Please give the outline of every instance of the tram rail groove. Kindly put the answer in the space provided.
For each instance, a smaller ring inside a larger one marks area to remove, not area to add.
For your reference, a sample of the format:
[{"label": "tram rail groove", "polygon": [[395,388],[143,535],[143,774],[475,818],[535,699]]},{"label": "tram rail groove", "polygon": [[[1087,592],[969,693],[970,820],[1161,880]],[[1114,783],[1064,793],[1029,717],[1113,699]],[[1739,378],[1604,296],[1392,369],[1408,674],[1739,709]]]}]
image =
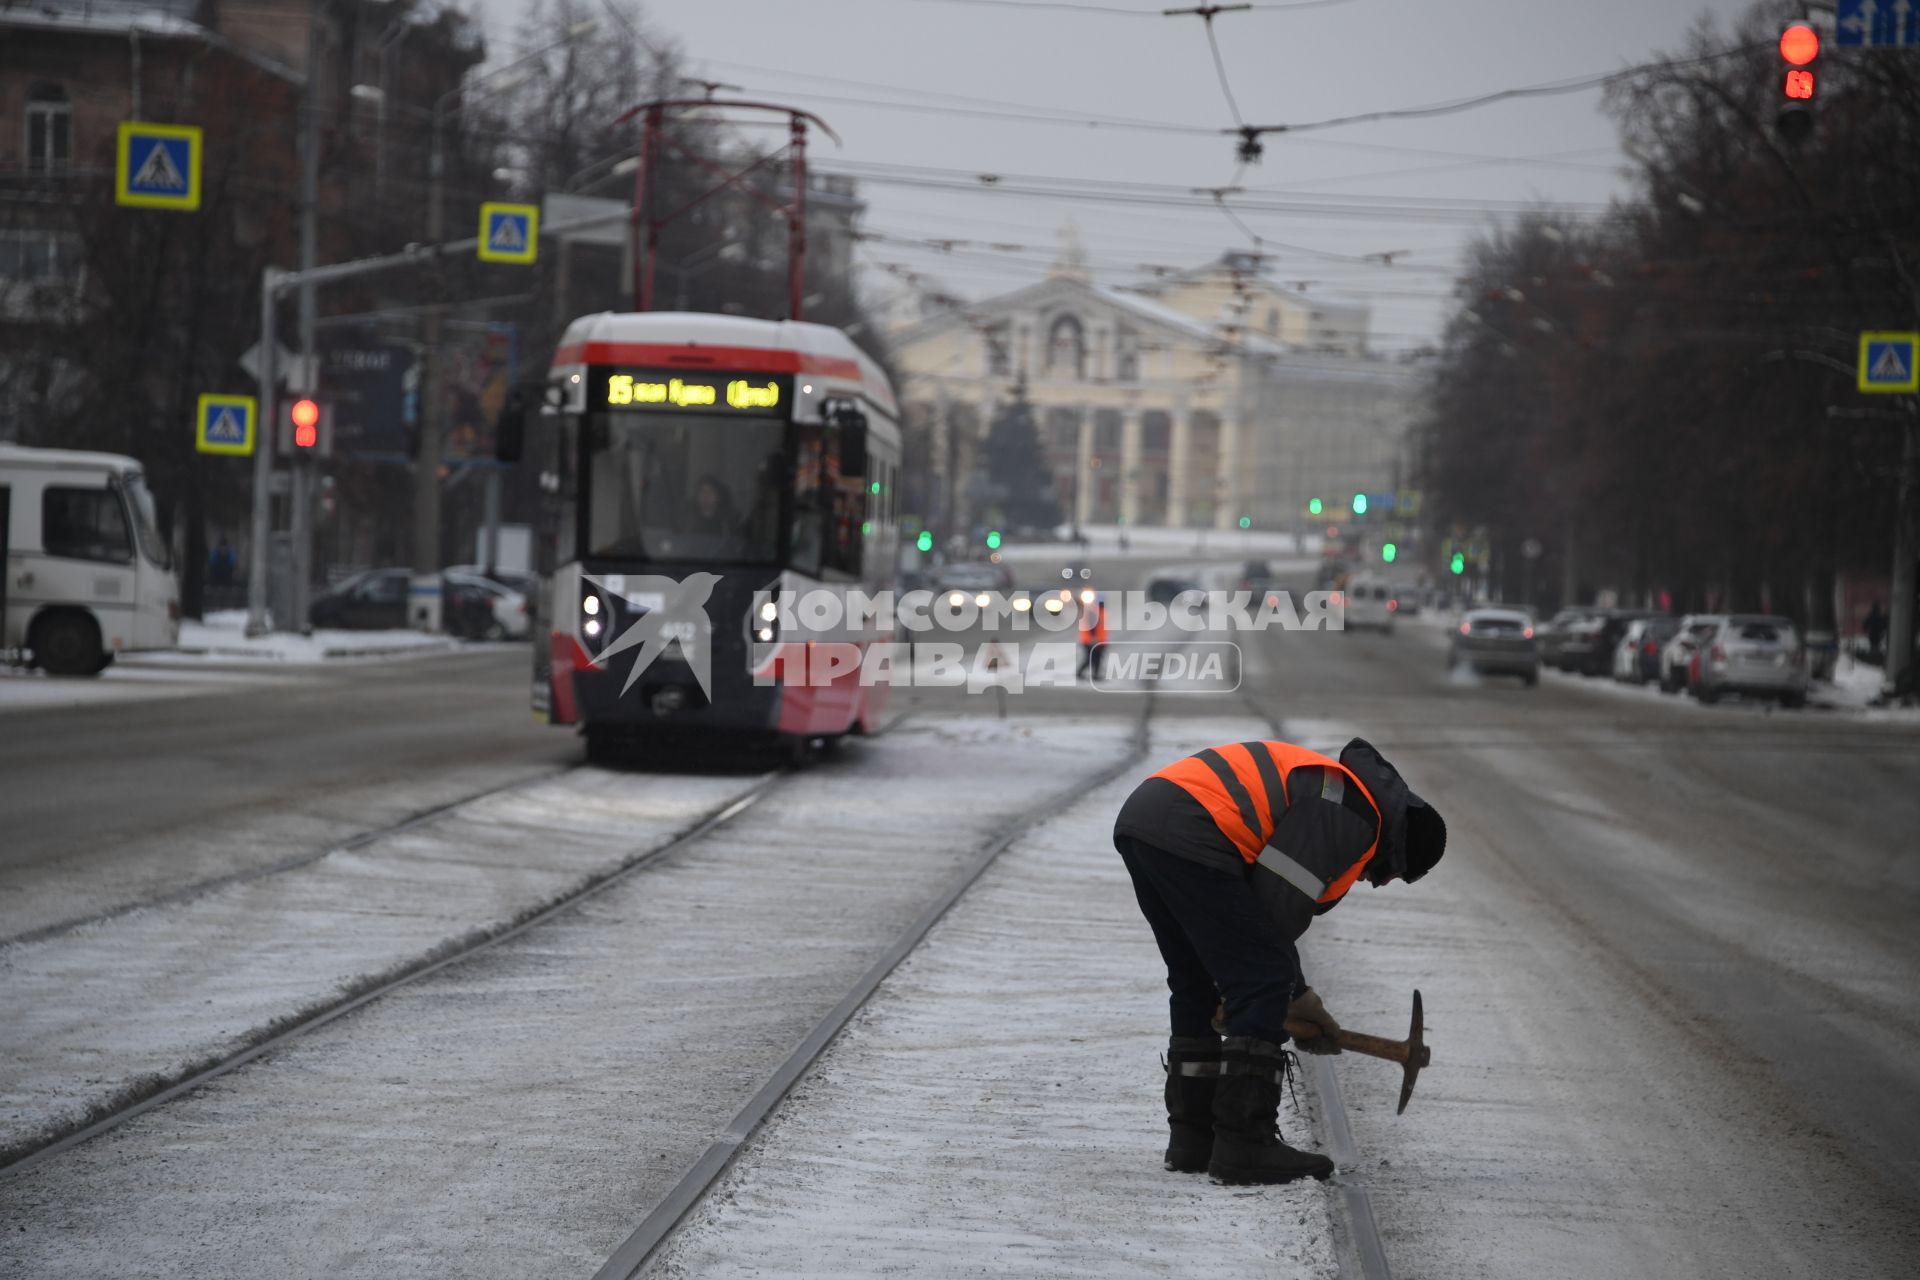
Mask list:
[{"label": "tram rail groove", "polygon": [[[1392,1280],[1367,1184],[1342,1172],[1356,1167],[1360,1158],[1337,1075],[1329,1057],[1307,1054],[1308,1072],[1319,1107],[1322,1136],[1337,1169],[1331,1184],[1338,1190],[1338,1203],[1344,1211],[1344,1220],[1336,1214],[1336,1225],[1344,1228],[1346,1248],[1335,1250],[1343,1280]],[[1247,706],[1261,719],[1276,739],[1284,740],[1283,722],[1264,707],[1251,693],[1242,695]]]},{"label": "tram rail groove", "polygon": [[363,831],[345,840],[292,855],[272,863],[207,878],[155,896],[30,930],[7,938],[0,938],[0,953],[11,947],[35,944],[142,911],[188,903],[234,885],[264,879],[308,866],[334,855],[351,852],[434,821],[475,802],[562,777],[583,767],[577,762],[505,782],[409,813],[391,824]]},{"label": "tram rail groove", "polygon": [[97,1107],[86,1118],[55,1134],[43,1133],[11,1149],[0,1150],[0,1181],[15,1178],[62,1154],[292,1042],[399,989],[516,938],[591,899],[720,828],[755,805],[795,771],[790,765],[765,774],[751,789],[716,808],[660,844],[583,881],[559,897],[529,909],[504,924],[479,930],[342,990],[332,998],[267,1025],[254,1043],[206,1062],[186,1067],[169,1077],[152,1076]]},{"label": "tram rail groove", "polygon": [[1149,693],[1133,730],[1127,753],[1120,759],[1019,812],[977,848],[973,858],[938,897],[914,919],[828,1013],[824,1015],[666,1194],[597,1270],[593,1280],[630,1280],[643,1274],[667,1239],[731,1166],[782,1101],[889,976],[1014,841],[1061,810],[1063,801],[1111,782],[1146,755],[1153,695]]}]

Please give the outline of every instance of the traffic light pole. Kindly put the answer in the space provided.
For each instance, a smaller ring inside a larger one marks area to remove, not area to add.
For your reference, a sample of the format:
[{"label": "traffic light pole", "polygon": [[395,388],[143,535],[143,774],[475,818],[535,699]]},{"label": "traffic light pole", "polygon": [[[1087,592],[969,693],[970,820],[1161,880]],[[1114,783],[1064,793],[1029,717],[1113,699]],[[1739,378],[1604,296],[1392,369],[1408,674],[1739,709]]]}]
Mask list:
[{"label": "traffic light pole", "polygon": [[[271,494],[275,440],[279,418],[276,306],[284,292],[295,287],[318,286],[374,273],[430,263],[449,255],[475,251],[481,240],[476,236],[434,244],[411,246],[401,252],[336,264],[318,265],[302,271],[285,271],[270,266],[263,269],[261,285],[261,335],[259,360],[261,403],[255,434],[252,534],[249,559],[247,635],[256,636],[266,632],[268,546],[271,536]],[[555,236],[627,221],[629,214],[622,210],[541,228],[542,234]]]},{"label": "traffic light pole", "polygon": [[[319,164],[320,66],[324,3],[315,3],[309,6],[308,66],[303,96],[304,117],[301,145],[302,176],[301,181],[300,261],[303,278],[297,295],[302,384],[288,389],[304,396],[317,393],[316,324],[315,286],[309,275],[317,262],[317,209]],[[290,456],[289,521],[291,538],[289,607],[293,617],[282,622],[283,628],[304,633],[309,629],[308,598],[311,582],[312,538],[312,458],[296,447]]]},{"label": "traffic light pole", "polygon": [[1891,582],[1892,598],[1888,631],[1888,647],[1883,676],[1882,697],[1889,700],[1909,693],[1915,620],[1916,559],[1920,559],[1920,538],[1916,538],[1916,519],[1920,512],[1920,466],[1920,405],[1905,405],[1902,456],[1895,520],[1894,561]]}]

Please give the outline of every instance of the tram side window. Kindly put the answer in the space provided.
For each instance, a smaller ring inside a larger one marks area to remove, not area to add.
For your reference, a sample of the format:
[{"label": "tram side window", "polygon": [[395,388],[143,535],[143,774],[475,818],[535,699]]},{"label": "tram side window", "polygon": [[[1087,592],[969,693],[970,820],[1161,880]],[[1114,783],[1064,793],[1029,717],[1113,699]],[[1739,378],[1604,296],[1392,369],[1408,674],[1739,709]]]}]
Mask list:
[{"label": "tram side window", "polygon": [[131,533],[119,494],[104,488],[47,487],[42,500],[42,548],[50,556],[116,563],[130,563],[133,555]]},{"label": "tram side window", "polygon": [[837,444],[826,451],[822,486],[823,504],[827,517],[822,558],[823,569],[836,569],[854,575],[861,574],[864,539],[861,531],[868,507],[868,483],[865,474],[851,475],[843,473]]}]

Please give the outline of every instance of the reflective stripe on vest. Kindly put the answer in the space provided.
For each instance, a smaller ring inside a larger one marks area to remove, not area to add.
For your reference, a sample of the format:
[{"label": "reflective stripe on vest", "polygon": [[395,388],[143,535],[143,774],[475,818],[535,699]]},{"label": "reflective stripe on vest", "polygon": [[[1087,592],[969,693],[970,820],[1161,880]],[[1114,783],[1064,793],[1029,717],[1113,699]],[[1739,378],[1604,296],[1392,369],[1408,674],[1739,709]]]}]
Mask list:
[{"label": "reflective stripe on vest", "polygon": [[[1246,862],[1266,867],[1319,903],[1334,903],[1348,891],[1377,851],[1381,823],[1378,806],[1362,781],[1334,759],[1289,743],[1252,741],[1209,748],[1170,765],[1153,775],[1175,783],[1197,801]],[[1346,793],[1349,782],[1357,789],[1375,823],[1374,839],[1362,855],[1330,883],[1284,852],[1267,846],[1289,802],[1288,777],[1296,768],[1317,768],[1325,770],[1318,794],[1324,799],[1360,811]]]}]

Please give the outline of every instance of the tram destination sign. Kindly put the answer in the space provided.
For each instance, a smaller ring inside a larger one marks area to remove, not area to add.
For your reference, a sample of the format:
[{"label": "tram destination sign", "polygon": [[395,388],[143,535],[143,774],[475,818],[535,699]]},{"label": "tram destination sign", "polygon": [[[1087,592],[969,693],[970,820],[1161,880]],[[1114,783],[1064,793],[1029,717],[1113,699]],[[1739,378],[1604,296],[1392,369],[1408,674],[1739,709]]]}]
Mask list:
[{"label": "tram destination sign", "polygon": [[772,375],[616,368],[595,370],[589,407],[620,411],[650,411],[711,414],[727,416],[746,415],[780,416],[787,411],[791,394],[791,378],[781,375]]}]

